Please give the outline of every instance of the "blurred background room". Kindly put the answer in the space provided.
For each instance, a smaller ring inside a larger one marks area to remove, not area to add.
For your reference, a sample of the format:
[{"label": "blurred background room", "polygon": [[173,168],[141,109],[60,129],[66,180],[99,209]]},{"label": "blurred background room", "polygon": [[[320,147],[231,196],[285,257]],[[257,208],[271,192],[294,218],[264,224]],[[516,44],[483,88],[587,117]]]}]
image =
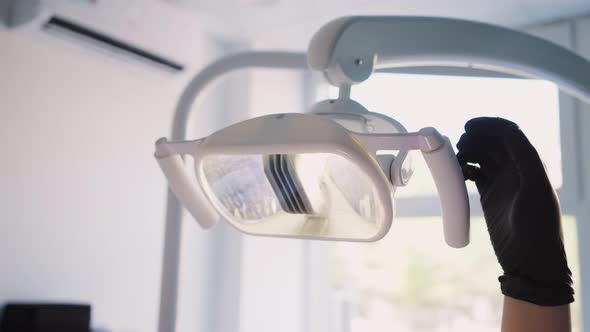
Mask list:
[{"label": "blurred background room", "polygon": [[[590,58],[590,2],[584,0],[57,0],[0,0],[0,267],[0,307],[10,303],[62,303],[90,305],[93,331],[149,332],[158,330],[167,185],[153,156],[155,139],[170,134],[174,109],[185,86],[202,67],[224,55],[250,49],[277,49],[304,52],[313,33],[329,20],[345,15],[408,15],[452,17],[491,23],[531,33]],[[502,303],[497,277],[502,272],[492,249],[474,185],[469,187],[472,205],[471,244],[463,250],[451,249],[443,242],[440,212],[435,186],[420,155],[415,155],[416,171],[411,183],[397,192],[397,216],[386,238],[374,243],[325,242],[247,236],[222,223],[205,233],[187,213],[182,226],[178,304],[176,330],[223,332],[499,331]],[[519,123],[541,154],[561,201],[566,249],[577,295],[572,310],[574,331],[590,331],[590,135],[585,129],[590,123],[590,106],[560,92],[552,82],[521,78],[480,70],[456,70],[440,67],[378,73],[352,91],[352,96],[370,110],[399,119],[411,131],[432,125],[457,142],[467,119],[479,116],[501,116]],[[312,72],[263,69],[234,72],[212,86],[189,123],[188,138],[199,138],[244,119],[272,113],[303,112],[315,101],[336,96],[338,91]]]}]

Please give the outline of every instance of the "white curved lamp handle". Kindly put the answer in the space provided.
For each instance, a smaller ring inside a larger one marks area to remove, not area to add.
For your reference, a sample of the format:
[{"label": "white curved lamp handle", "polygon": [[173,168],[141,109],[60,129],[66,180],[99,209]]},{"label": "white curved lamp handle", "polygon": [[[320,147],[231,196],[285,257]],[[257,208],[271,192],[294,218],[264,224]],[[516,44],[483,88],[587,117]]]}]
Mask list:
[{"label": "white curved lamp handle", "polygon": [[[423,156],[432,175],[439,195],[442,213],[444,238],[448,245],[455,248],[460,248],[464,247],[469,243],[470,213],[469,200],[464,178],[459,164],[450,141],[447,137],[441,137],[443,142],[437,149],[430,151],[422,151]],[[432,128],[425,128],[419,132],[430,135],[441,135]]]},{"label": "white curved lamp handle", "polygon": [[323,71],[328,80],[336,86],[344,86],[361,82],[367,79],[375,69],[415,66],[452,66],[484,69],[513,74],[520,76],[550,80],[565,91],[590,103],[590,62],[573,52],[540,38],[521,32],[497,26],[475,22],[447,18],[394,16],[386,17],[364,17],[360,16],[337,19],[327,24],[318,31],[311,41],[308,52],[308,64],[314,69]]},{"label": "white curved lamp handle", "polygon": [[441,205],[444,237],[447,244],[452,247],[457,248],[465,247],[469,243],[470,213],[469,199],[464,178],[450,140],[442,135],[434,128],[428,127],[422,129],[418,132],[412,133],[388,134],[364,134],[354,133],[355,139],[362,143],[369,153],[374,156],[378,150],[420,150],[431,172],[438,192]]},{"label": "white curved lamp handle", "polygon": [[183,154],[191,154],[192,150],[197,149],[200,141],[174,142],[168,142],[165,138],[161,138],[156,143],[156,150],[155,157],[159,165],[166,177],[171,190],[192,215],[202,228],[206,229],[212,227],[217,222],[220,217],[218,213],[213,209],[201,189],[194,182],[188,172],[181,156]]}]

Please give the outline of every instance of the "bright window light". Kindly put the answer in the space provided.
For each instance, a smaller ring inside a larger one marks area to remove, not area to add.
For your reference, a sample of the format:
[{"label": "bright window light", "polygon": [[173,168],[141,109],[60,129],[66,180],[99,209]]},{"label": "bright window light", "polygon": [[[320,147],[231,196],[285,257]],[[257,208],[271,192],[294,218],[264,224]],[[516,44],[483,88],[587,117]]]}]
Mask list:
[{"label": "bright window light", "polygon": [[[557,189],[562,185],[560,141],[559,136],[558,89],[554,84],[547,81],[504,78],[445,76],[401,74],[374,74],[369,80],[352,88],[352,98],[360,102],[370,111],[385,114],[401,122],[410,132],[431,125],[450,138],[453,143],[458,142],[465,123],[472,118],[482,116],[502,117],[515,122],[520,126],[539,152],[549,172],[550,179]],[[398,196],[435,195],[435,187],[427,168],[421,156],[415,154],[416,171],[408,186],[398,191]],[[337,96],[337,91],[334,87],[330,92],[331,97]],[[475,187],[471,186],[470,190],[475,193]]]},{"label": "bright window light", "polygon": [[[347,307],[346,315],[339,320],[344,321],[345,331],[356,332],[371,331],[375,332],[396,331],[442,332],[500,331],[503,296],[497,278],[502,272],[494,254],[483,217],[472,217],[471,242],[468,247],[459,250],[447,247],[442,240],[442,226],[439,217],[396,218],[388,235],[380,241],[368,244],[348,243],[333,243],[328,246],[328,276],[331,294],[342,300],[333,306]],[[571,308],[574,331],[580,331],[581,322],[579,269],[575,217],[565,216],[563,221],[565,244],[569,265],[573,273],[574,289],[577,297]]]}]

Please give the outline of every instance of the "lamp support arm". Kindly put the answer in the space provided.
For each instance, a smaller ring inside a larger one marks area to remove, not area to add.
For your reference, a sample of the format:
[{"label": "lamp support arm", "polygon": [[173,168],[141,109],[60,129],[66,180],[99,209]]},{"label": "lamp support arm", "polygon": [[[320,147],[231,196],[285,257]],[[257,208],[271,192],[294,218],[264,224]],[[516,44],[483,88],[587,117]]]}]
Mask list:
[{"label": "lamp support arm", "polygon": [[545,79],[556,83],[562,90],[590,103],[590,62],[584,58],[569,50],[540,38],[522,32],[487,24],[454,19],[427,17],[361,17],[339,18],[327,24],[316,33],[310,44],[308,52],[309,64],[313,69],[322,71],[328,80],[336,86],[346,86],[364,81],[377,69],[416,66],[448,66],[483,69],[506,73],[529,78]]}]

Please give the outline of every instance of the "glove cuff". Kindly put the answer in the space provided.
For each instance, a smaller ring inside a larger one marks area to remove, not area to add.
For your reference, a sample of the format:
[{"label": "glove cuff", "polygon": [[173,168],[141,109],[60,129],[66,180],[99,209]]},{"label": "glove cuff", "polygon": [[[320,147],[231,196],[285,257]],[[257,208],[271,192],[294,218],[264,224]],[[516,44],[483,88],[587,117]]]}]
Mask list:
[{"label": "glove cuff", "polygon": [[556,306],[568,304],[574,302],[573,293],[574,293],[571,285],[566,282],[559,284],[542,284],[520,277],[504,275],[499,277],[502,293],[507,296],[542,306]]}]

